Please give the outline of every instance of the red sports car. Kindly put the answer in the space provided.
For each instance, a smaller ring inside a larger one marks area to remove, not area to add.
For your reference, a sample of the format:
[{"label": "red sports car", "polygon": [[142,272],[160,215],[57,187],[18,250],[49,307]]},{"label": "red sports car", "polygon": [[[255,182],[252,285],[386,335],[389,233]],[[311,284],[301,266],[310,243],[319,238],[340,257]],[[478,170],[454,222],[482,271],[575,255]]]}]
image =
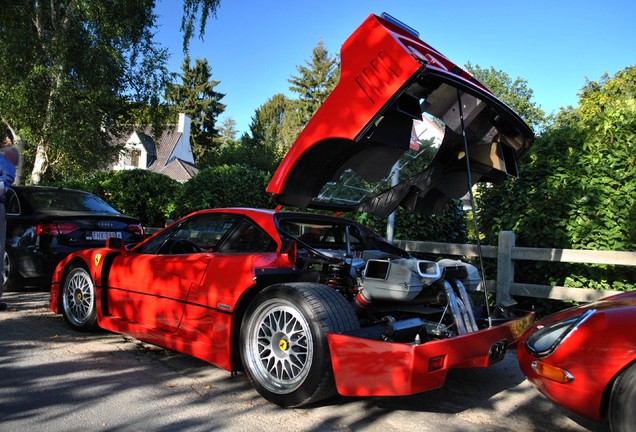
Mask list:
[{"label": "red sports car", "polygon": [[[56,268],[51,293],[51,308],[79,331],[99,326],[200,358],[231,371],[244,370],[260,395],[281,406],[305,405],[333,395],[405,395],[441,387],[450,368],[486,367],[497,361],[531,323],[534,315],[503,311],[497,319],[487,316],[488,307],[474,307],[468,291],[476,284],[475,268],[457,261],[432,262],[414,258],[356,222],[334,216],[256,209],[214,209],[193,213],[129,249],[113,238],[105,248],[73,253]],[[341,78],[336,88],[302,131],[267,187],[278,205],[337,211],[360,211],[386,217],[400,205],[417,212],[440,211],[449,199],[462,197],[476,181],[496,182],[516,173],[516,163],[535,137],[526,124],[482,85],[424,42],[410,29],[389,17],[371,15],[341,47]]]},{"label": "red sports car", "polygon": [[608,418],[612,431],[636,431],[636,338],[630,331],[636,326],[636,292],[629,292],[554,314],[536,323],[523,335],[518,347],[518,358],[522,370],[529,380],[545,395],[563,407],[581,416],[597,421]]}]

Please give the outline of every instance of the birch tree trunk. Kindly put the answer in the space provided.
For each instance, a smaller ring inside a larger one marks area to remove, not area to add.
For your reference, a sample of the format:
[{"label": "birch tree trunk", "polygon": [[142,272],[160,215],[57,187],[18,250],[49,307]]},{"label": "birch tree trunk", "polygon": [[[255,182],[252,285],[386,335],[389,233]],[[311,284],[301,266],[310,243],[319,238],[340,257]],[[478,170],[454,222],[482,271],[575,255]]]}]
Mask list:
[{"label": "birch tree trunk", "polygon": [[[63,38],[68,29],[69,23],[75,12],[75,2],[71,0],[63,8],[58,4],[42,2],[36,0],[34,4],[36,10],[35,17],[35,27],[42,47],[51,54],[53,66],[46,112],[44,116],[41,138],[36,150],[34,165],[31,174],[31,183],[35,185],[39,184],[43,175],[46,171],[48,166],[48,149],[50,128],[53,117],[53,106],[61,85],[64,72],[66,68],[64,56],[57,53],[57,45]],[[50,28],[45,25],[43,7],[50,7]]]},{"label": "birch tree trunk", "polygon": [[46,150],[47,146],[43,143],[41,143],[37,146],[35,158],[34,165],[31,175],[31,184],[36,185],[40,183],[42,175],[45,172],[48,165],[48,160]]}]

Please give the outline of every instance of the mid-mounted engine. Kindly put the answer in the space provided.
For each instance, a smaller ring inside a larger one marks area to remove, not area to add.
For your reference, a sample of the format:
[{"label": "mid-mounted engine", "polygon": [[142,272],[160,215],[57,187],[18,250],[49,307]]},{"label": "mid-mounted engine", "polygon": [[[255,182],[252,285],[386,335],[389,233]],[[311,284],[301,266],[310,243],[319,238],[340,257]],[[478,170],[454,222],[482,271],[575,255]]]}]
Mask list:
[{"label": "mid-mounted engine", "polygon": [[344,220],[326,224],[321,221],[302,221],[286,219],[281,224],[281,231],[291,242],[293,260],[304,275],[304,280],[314,280],[330,286],[342,294],[354,307],[362,329],[368,329],[367,337],[404,342],[412,342],[443,338],[470,333],[479,330],[473,305],[467,289],[474,290],[480,279],[478,270],[472,265],[456,260],[444,260],[437,262],[414,258],[409,253],[390,244],[360,225]]},{"label": "mid-mounted engine", "polygon": [[382,317],[382,321],[388,324],[388,333],[383,333],[384,339],[389,333],[393,339],[398,328],[401,333],[410,333],[416,328],[415,337],[420,340],[425,337],[438,338],[473,332],[478,329],[474,314],[472,301],[465,287],[466,282],[472,286],[478,278],[478,272],[474,266],[460,261],[445,260],[441,262],[435,262],[410,258],[376,259],[367,261],[358,293],[355,298],[356,306],[372,310],[374,314],[393,313]]}]

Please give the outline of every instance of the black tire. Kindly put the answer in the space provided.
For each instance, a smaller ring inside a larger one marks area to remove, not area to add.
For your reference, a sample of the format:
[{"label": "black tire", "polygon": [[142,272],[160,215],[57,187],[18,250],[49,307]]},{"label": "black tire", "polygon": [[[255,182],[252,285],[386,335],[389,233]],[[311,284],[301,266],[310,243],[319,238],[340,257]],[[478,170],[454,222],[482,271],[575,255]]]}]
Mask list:
[{"label": "black tire", "polygon": [[24,289],[24,279],[19,273],[16,261],[12,254],[5,250],[4,255],[2,278],[2,280],[4,291],[18,291]]},{"label": "black tire", "polygon": [[95,286],[87,268],[81,264],[76,264],[69,267],[64,277],[61,288],[61,297],[60,301],[62,308],[62,314],[67,324],[75,330],[85,332],[97,329]]},{"label": "black tire", "polygon": [[636,430],[636,410],[633,408],[636,407],[636,363],[634,363],[620,374],[616,380],[613,386],[610,398],[609,409],[609,420],[611,432],[632,432]]},{"label": "black tire", "polygon": [[241,357],[246,374],[259,394],[272,403],[285,407],[294,407],[313,403],[337,394],[327,339],[327,332],[340,333],[359,328],[359,324],[352,307],[343,296],[332,288],[318,283],[290,283],[271,286],[260,292],[249,307],[242,322],[240,341]]}]

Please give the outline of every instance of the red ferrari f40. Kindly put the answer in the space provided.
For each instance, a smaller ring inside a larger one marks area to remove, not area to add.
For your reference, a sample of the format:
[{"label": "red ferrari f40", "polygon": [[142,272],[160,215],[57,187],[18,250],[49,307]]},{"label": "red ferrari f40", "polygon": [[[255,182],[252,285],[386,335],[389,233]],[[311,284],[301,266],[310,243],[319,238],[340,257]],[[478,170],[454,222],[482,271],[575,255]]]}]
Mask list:
[{"label": "red ferrari f40", "polygon": [[[450,368],[484,368],[498,361],[533,321],[533,316],[499,308],[495,319],[487,314],[488,307],[475,305],[471,292],[479,283],[479,272],[471,265],[447,259],[439,262],[417,259],[353,220],[322,214],[259,209],[231,208],[203,210],[190,214],[130,248],[111,238],[106,247],[73,253],[58,265],[52,280],[51,308],[76,330],[91,330],[97,326],[200,358],[229,371],[244,371],[260,394],[273,403],[290,407],[312,403],[335,394],[358,396],[411,394],[441,387]],[[498,182],[517,173],[517,161],[535,139],[531,129],[511,110],[478,81],[420,39],[414,31],[389,16],[370,15],[341,48],[341,77],[339,83],[298,137],[267,187],[278,207],[311,208],[334,213],[355,211],[385,217],[400,206],[417,213],[438,212],[452,199],[463,197],[476,182]]]}]

